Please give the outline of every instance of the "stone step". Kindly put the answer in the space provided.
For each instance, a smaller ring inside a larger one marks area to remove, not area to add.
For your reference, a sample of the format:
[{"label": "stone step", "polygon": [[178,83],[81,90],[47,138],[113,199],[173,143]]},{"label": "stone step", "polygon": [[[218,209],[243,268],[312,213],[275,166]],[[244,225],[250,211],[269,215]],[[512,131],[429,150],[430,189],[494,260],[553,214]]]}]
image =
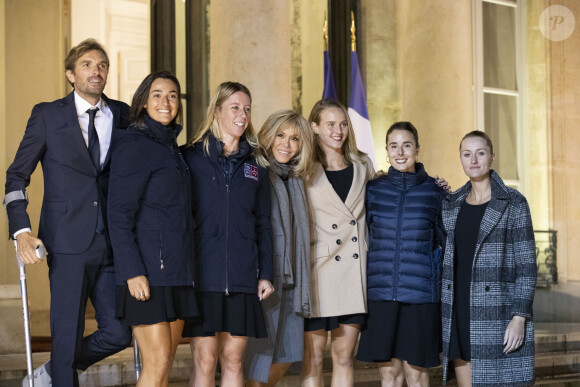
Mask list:
[{"label": "stone step", "polygon": [[[89,387],[94,386],[129,386],[134,385],[135,379],[132,349],[129,348],[93,366],[80,376],[80,385]],[[536,356],[536,375],[539,383],[544,384],[557,380],[572,380],[580,386],[580,351],[570,351],[568,352],[545,352]],[[26,374],[26,358],[24,354],[0,355],[0,385],[8,387],[13,386],[20,387],[22,379]],[[185,386],[192,369],[192,363],[189,345],[179,345],[171,376],[172,383],[181,383]],[[355,366],[355,376],[356,386],[379,386],[379,375],[375,365],[356,361]],[[300,367],[298,364],[293,366],[289,372],[279,384],[278,387],[299,386],[299,373]],[[435,367],[431,373],[431,386],[441,386],[442,374],[442,367]],[[34,353],[33,358],[36,367],[49,359],[49,353]],[[325,381],[329,385],[331,376],[330,362],[325,362]],[[454,386],[454,380],[449,385]]]}]

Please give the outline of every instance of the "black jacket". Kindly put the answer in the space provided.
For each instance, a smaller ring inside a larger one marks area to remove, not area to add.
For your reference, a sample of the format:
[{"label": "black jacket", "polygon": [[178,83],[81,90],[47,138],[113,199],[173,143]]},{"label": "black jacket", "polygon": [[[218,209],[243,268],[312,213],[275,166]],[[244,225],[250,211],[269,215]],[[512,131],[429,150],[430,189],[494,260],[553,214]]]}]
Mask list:
[{"label": "black jacket", "polygon": [[190,171],[196,199],[194,209],[197,260],[196,277],[200,291],[225,292],[257,293],[257,285],[258,279],[272,280],[272,264],[273,260],[272,233],[270,218],[269,174],[267,169],[258,165],[252,154],[253,149],[242,136],[240,140],[238,153],[227,158],[222,156],[223,144],[209,134],[209,155],[204,149],[204,141],[197,143],[192,146],[184,148],[184,157]]},{"label": "black jacket", "polygon": [[122,282],[139,275],[146,275],[151,286],[179,286],[193,284],[194,259],[192,202],[193,198],[189,173],[175,140],[182,127],[168,128],[146,115],[144,125],[139,127],[132,124],[118,140],[113,150],[111,165],[108,205],[108,220],[116,270],[118,279]]}]

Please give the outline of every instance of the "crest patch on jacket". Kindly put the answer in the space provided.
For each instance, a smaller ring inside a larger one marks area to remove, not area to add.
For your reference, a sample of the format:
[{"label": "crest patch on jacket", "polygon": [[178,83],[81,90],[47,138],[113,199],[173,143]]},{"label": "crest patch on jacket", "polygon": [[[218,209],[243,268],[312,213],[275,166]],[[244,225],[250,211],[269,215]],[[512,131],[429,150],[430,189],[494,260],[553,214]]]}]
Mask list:
[{"label": "crest patch on jacket", "polygon": [[258,167],[247,163],[245,163],[244,166],[244,175],[246,178],[250,178],[256,180],[257,182],[258,178]]}]

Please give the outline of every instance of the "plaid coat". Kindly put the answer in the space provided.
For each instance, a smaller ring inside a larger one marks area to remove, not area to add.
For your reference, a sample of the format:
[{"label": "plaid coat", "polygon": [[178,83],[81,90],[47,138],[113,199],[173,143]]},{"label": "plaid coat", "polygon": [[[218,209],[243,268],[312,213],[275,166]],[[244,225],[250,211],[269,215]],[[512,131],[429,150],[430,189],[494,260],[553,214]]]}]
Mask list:
[{"label": "plaid coat", "polygon": [[[525,197],[513,189],[507,187],[493,169],[490,174],[492,194],[481,223],[475,251],[470,290],[470,312],[471,372],[472,386],[525,386],[534,384],[534,332],[532,309],[537,273],[534,237],[530,211]],[[442,312],[444,384],[447,380],[448,357],[454,294],[455,225],[462,204],[471,190],[471,183],[469,182],[443,200],[443,221],[447,236],[443,265],[442,292]],[[503,339],[506,328],[515,314],[526,318],[524,343],[521,348],[509,354],[503,354]]]}]

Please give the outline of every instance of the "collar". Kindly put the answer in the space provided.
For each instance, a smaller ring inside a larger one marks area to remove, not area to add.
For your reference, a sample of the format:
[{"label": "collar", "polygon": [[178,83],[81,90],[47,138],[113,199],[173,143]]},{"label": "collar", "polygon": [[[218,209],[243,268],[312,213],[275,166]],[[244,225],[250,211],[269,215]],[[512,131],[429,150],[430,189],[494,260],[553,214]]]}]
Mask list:
[{"label": "collar", "polygon": [[104,101],[102,97],[100,99],[96,105],[92,105],[77,94],[75,89],[74,93],[73,91],[74,96],[74,100],[77,113],[78,117],[79,116],[86,113],[86,111],[92,108],[96,107],[100,109],[102,111],[103,106],[107,106],[106,102]]},{"label": "collar", "polygon": [[[253,151],[253,149],[247,141],[244,134],[239,140],[238,149],[238,153],[232,154],[227,158],[232,159],[241,159]],[[211,149],[216,149],[215,156],[219,158],[226,158],[223,153],[224,143],[220,140],[216,139],[210,132],[209,134],[210,148],[210,154],[212,153]]]},{"label": "collar", "polygon": [[418,185],[422,183],[427,180],[428,176],[426,172],[422,163],[415,163],[415,172],[401,172],[397,170],[393,167],[389,167],[387,176],[387,180],[394,185],[398,186],[404,183],[406,187]]},{"label": "collar", "polygon": [[154,138],[163,143],[170,145],[175,142],[178,135],[182,129],[181,125],[176,124],[172,126],[166,126],[157,121],[152,118],[147,114],[144,114],[143,119],[143,125],[138,125],[132,124],[131,129],[150,137]]},{"label": "collar", "polygon": [[[500,177],[495,170],[491,169],[490,172],[491,194],[491,200],[497,199],[501,200],[505,200],[510,198],[510,194],[509,190],[503,181]],[[470,181],[468,180],[465,185],[460,188],[456,191],[449,195],[447,195],[446,200],[451,201],[464,200],[467,195],[471,190],[472,186]]]}]

